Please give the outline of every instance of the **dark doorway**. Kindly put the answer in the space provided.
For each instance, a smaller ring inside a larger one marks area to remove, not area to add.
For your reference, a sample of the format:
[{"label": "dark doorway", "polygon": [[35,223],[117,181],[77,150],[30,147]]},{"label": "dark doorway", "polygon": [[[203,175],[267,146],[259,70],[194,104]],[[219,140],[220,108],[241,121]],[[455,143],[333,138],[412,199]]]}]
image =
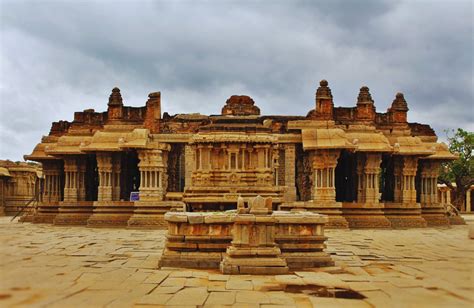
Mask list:
[{"label": "dark doorway", "polygon": [[85,185],[86,192],[85,201],[97,201],[98,197],[98,192],[99,180],[97,164],[96,155],[94,154],[90,154],[86,156]]},{"label": "dark doorway", "polygon": [[382,201],[394,201],[395,176],[394,175],[394,157],[388,154],[384,154],[382,157],[381,169],[380,186],[380,191],[382,194]]},{"label": "dark doorway", "polygon": [[343,150],[338,160],[337,165],[335,169],[335,177],[336,199],[337,202],[352,202],[357,200],[357,176],[356,169],[357,167],[356,154]]},{"label": "dark doorway", "polygon": [[140,174],[138,166],[139,161],[137,151],[128,151],[122,153],[121,160],[121,177],[120,181],[121,185],[120,190],[120,199],[127,201],[130,199],[130,193],[133,192],[138,191],[140,186]]},{"label": "dark doorway", "polygon": [[184,144],[178,143],[172,145],[168,157],[168,164],[167,168],[168,176],[168,183],[167,192],[183,192],[185,184],[185,165]]}]

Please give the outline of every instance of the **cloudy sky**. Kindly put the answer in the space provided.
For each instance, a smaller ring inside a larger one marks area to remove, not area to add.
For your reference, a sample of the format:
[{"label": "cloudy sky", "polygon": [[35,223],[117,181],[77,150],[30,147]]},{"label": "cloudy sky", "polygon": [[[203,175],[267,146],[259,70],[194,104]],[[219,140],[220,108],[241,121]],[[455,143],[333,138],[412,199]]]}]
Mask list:
[{"label": "cloudy sky", "polygon": [[314,105],[314,94],[320,79],[327,79],[332,90],[336,106],[354,106],[360,86],[368,85],[379,111],[384,113],[398,91],[404,92],[410,109],[409,122],[430,123],[439,135],[444,135],[443,130],[458,127],[474,131],[473,88],[473,1],[410,0],[404,1],[363,0],[359,1],[173,1],[45,1],[0,0],[0,159],[21,160],[49,130],[51,121],[72,120],[73,112],[89,108],[104,112],[112,87],[119,86],[127,106],[143,106],[149,92],[162,91],[162,109],[170,114],[192,112],[218,114],[226,99],[233,94],[246,94],[252,96],[264,114],[305,115]]}]

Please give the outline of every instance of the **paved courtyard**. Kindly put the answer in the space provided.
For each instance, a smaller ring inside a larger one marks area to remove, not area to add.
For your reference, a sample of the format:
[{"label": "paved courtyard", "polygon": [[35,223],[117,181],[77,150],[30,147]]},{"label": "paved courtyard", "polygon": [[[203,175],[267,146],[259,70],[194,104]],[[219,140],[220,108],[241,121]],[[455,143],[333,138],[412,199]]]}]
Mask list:
[{"label": "paved courtyard", "polygon": [[215,307],[230,305],[244,307],[426,307],[468,307],[474,305],[474,240],[468,240],[468,226],[456,226],[448,229],[376,230],[328,230],[328,249],[337,263],[334,267],[297,272],[293,274],[276,276],[223,275],[216,271],[156,268],[165,240],[165,231],[110,229],[96,229],[81,227],[63,227],[12,222],[6,217],[0,217],[0,306],[93,307],[150,307],[154,306]]}]

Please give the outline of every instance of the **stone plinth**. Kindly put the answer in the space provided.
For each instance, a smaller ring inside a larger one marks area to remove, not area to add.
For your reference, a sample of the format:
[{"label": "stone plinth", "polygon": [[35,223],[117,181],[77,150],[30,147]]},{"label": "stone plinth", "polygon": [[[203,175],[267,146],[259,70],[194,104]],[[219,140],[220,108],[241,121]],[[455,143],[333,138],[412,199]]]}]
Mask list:
[{"label": "stone plinth", "polygon": [[225,274],[283,274],[288,272],[288,267],[285,259],[282,257],[280,248],[275,244],[275,232],[274,228],[276,220],[274,216],[262,214],[258,215],[252,214],[237,214],[235,217],[232,232],[233,239],[230,247],[227,248],[225,257],[220,265],[221,272]]},{"label": "stone plinth", "polygon": [[371,204],[365,203],[348,202],[344,202],[342,210],[344,218],[346,219],[349,225],[349,228],[391,228],[391,224],[389,220],[384,216],[384,204],[380,203]]},{"label": "stone plinth", "polygon": [[447,216],[446,214],[446,210],[443,205],[439,204],[432,204],[429,206],[423,205],[421,210],[421,214],[422,218],[426,221],[428,227],[444,226],[448,226],[450,225],[450,221]]},{"label": "stone plinth", "polygon": [[275,241],[280,248],[283,257],[286,261],[289,268],[292,269],[330,266],[335,265],[331,258],[324,250],[326,247],[325,242],[328,238],[324,236],[324,229],[325,225],[329,220],[327,216],[317,214],[310,212],[297,212],[295,213],[278,211],[273,213],[276,222],[275,229]]},{"label": "stone plinth", "polygon": [[53,223],[54,220],[59,211],[59,202],[50,202],[46,203],[40,202],[38,205],[37,210],[33,218],[32,222],[35,223]]},{"label": "stone plinth", "polygon": [[87,221],[87,226],[94,227],[127,227],[129,218],[133,215],[134,207],[134,203],[126,201],[95,201],[94,206],[93,213]]},{"label": "stone plinth", "polygon": [[58,213],[54,220],[54,225],[87,225],[87,222],[93,212],[93,201],[82,201],[68,202],[64,201],[59,203],[59,208]]},{"label": "stone plinth", "polygon": [[226,249],[230,244],[232,237],[231,230],[235,213],[210,212],[206,213],[191,213],[167,212],[164,217],[168,225],[168,230],[166,246],[161,259],[159,266],[164,267],[168,266],[173,267],[204,268],[218,268]]},{"label": "stone plinth", "polygon": [[185,210],[185,205],[183,202],[175,201],[136,201],[135,204],[135,209],[133,214],[128,221],[128,227],[132,228],[161,229],[167,229],[167,224],[164,218],[165,213],[170,211],[175,212],[181,212]]},{"label": "stone plinth", "polygon": [[[308,212],[287,212],[275,211],[271,215],[265,216],[263,224],[266,230],[259,230],[258,236],[268,236],[262,231],[269,231],[273,228],[273,235],[269,235],[269,240],[273,236],[276,245],[270,246],[245,247],[241,244],[250,242],[250,231],[254,229],[252,239],[257,236],[255,232],[257,228],[249,228],[249,223],[257,222],[257,215],[253,214],[248,216],[250,221],[241,221],[235,232],[240,233],[240,243],[238,238],[233,248],[229,250],[233,236],[231,232],[237,216],[237,211],[229,211],[225,212],[201,212],[197,213],[183,212],[167,212],[164,217],[168,225],[168,230],[166,246],[159,264],[162,267],[219,268],[220,263],[230,250],[232,257],[227,259],[226,264],[230,266],[239,264],[244,267],[244,273],[247,269],[253,273],[266,273],[263,269],[254,269],[263,266],[269,259],[273,259],[279,250],[282,258],[290,269],[296,269],[306,267],[313,267],[328,266],[333,264],[329,255],[324,252],[325,245],[324,226],[328,220],[326,216]],[[260,254],[259,265],[255,261],[255,253]],[[280,261],[273,260],[273,265],[282,265]],[[274,272],[280,272],[283,270],[279,269]],[[243,211],[240,206],[238,211]],[[250,263],[253,268],[248,267]],[[249,235],[248,240],[245,234]]]},{"label": "stone plinth", "polygon": [[426,221],[422,218],[421,213],[421,206],[417,203],[406,204],[400,203],[392,203],[388,202],[390,203],[385,203],[384,212],[385,215],[391,224],[392,228],[407,228],[426,227],[427,225]]}]

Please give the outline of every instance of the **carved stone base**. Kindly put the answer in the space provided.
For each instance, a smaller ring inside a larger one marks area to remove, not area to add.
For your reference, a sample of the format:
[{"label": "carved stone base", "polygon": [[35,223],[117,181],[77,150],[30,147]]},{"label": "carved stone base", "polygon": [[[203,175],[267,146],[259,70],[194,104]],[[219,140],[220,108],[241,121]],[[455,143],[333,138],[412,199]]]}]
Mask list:
[{"label": "carved stone base", "polygon": [[65,202],[61,202],[58,215],[55,217],[54,222],[55,225],[87,225],[87,222],[93,212],[93,201],[79,201],[74,203]]},{"label": "carved stone base", "polygon": [[422,228],[427,226],[427,222],[422,218],[421,213],[421,206],[417,203],[412,204],[390,203],[385,203],[384,213],[388,220],[390,221],[392,228]]},{"label": "carved stone base", "polygon": [[431,227],[446,226],[446,227],[450,225],[448,217],[447,217],[445,208],[442,206],[423,206],[421,216],[422,214],[423,219],[427,222],[427,226]]},{"label": "carved stone base", "polygon": [[282,256],[286,261],[288,266],[291,270],[307,268],[325,267],[330,266],[334,266],[334,261],[332,260],[330,255],[325,252],[292,252],[290,253],[286,252],[282,252]]},{"label": "carved stone base", "polygon": [[207,252],[195,251],[185,252],[181,251],[179,252],[166,249],[165,250],[159,262],[159,267],[172,267],[195,268],[206,268],[204,269],[218,268],[222,260],[223,256],[223,252]]},{"label": "carved stone base", "polygon": [[37,210],[32,220],[33,223],[48,223],[52,224],[59,210],[59,203],[57,202],[52,202],[50,203],[40,203],[37,208]]},{"label": "carved stone base", "polygon": [[182,202],[174,201],[157,201],[153,202],[149,201],[139,201],[135,203],[135,209],[133,214],[128,221],[128,228],[145,229],[167,229],[167,224],[164,218],[164,214],[169,211],[184,211],[186,205]]},{"label": "carved stone base", "polygon": [[349,228],[379,228],[384,229],[391,228],[391,224],[389,220],[385,217],[383,212],[384,204],[377,204],[351,203],[343,203],[343,207],[342,212],[344,217],[347,221],[349,225]]},{"label": "carved stone base", "polygon": [[128,226],[128,222],[129,218],[133,215],[134,207],[133,202],[121,201],[95,201],[94,204],[94,208],[93,213],[87,221],[87,227],[124,227]]},{"label": "carved stone base", "polygon": [[287,265],[286,260],[281,257],[281,250],[277,247],[261,247],[249,248],[231,246],[227,249],[227,253],[220,265],[220,269],[223,274],[245,274],[268,275],[266,274],[275,275],[288,273],[289,269]]},{"label": "carved stone base", "polygon": [[450,216],[448,217],[450,225],[466,225],[466,223],[464,219],[460,216]]}]

